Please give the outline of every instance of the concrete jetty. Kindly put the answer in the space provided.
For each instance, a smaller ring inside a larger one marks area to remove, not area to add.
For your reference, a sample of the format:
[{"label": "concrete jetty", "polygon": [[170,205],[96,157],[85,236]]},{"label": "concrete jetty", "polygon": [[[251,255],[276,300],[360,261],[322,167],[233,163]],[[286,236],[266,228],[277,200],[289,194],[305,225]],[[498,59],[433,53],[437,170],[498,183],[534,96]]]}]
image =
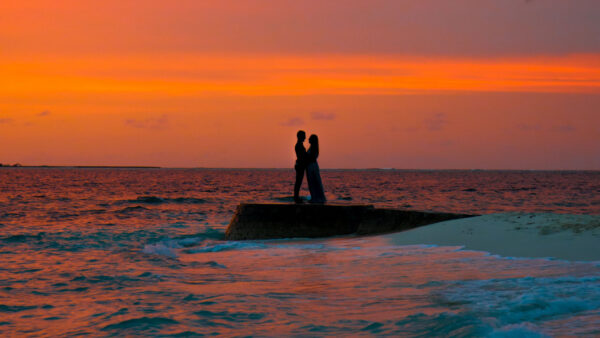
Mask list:
[{"label": "concrete jetty", "polygon": [[226,231],[226,240],[247,240],[293,238],[313,238],[355,234],[360,235],[368,235],[394,232],[406,230],[425,225],[455,219],[474,216],[472,215],[376,208],[371,205],[343,205],[321,204],[274,204],[242,203],[238,207]]}]

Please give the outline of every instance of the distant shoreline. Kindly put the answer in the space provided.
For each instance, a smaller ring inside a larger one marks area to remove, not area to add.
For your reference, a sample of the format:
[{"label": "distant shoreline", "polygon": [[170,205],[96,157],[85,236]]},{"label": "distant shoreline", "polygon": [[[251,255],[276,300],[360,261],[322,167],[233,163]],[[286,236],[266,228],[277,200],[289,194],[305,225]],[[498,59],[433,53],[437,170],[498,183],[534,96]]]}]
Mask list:
[{"label": "distant shoreline", "polygon": [[0,168],[78,168],[76,169],[83,168],[95,168],[118,169],[159,169],[163,167],[155,166],[83,166],[79,165],[75,166],[48,165],[21,165],[17,166],[9,165],[3,165],[5,166],[0,166]]}]

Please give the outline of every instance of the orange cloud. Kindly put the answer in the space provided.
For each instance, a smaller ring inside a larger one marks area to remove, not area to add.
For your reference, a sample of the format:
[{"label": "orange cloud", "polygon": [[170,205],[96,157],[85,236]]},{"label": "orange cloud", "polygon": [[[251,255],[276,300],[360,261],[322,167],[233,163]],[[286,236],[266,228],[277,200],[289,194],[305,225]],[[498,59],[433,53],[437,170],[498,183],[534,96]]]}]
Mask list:
[{"label": "orange cloud", "polygon": [[384,56],[352,56],[338,55],[304,56],[243,55],[237,56],[171,55],[107,57],[28,59],[3,57],[0,61],[0,69],[4,80],[0,84],[3,99],[27,96],[50,96],[55,94],[80,96],[102,94],[132,95],[147,94],[170,96],[208,96],[231,95],[251,96],[292,95],[399,95],[434,92],[534,92],[561,93],[600,93],[600,55],[579,55],[559,57],[512,59],[434,59]]}]

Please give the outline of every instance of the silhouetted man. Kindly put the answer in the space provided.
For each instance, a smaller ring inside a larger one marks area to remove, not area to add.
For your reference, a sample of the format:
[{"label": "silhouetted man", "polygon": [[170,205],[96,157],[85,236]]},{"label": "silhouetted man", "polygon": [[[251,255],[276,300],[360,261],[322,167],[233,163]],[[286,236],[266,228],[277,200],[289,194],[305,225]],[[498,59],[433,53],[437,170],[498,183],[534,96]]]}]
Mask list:
[{"label": "silhouetted man", "polygon": [[297,157],[295,167],[296,175],[296,179],[294,187],[294,200],[297,204],[302,202],[299,196],[300,187],[301,187],[305,172],[307,163],[307,153],[305,148],[303,144],[306,138],[306,133],[302,130],[297,131],[297,142],[295,146],[295,152]]}]

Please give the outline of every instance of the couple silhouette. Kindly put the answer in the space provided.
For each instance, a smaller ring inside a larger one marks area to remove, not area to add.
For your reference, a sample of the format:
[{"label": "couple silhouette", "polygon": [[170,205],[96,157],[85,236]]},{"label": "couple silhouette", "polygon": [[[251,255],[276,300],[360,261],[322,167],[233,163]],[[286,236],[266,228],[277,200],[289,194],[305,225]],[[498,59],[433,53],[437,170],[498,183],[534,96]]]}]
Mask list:
[{"label": "couple silhouette", "polygon": [[306,133],[302,130],[297,131],[297,142],[295,146],[296,160],[295,168],[296,174],[296,181],[294,187],[294,199],[295,203],[302,203],[302,200],[299,195],[300,188],[302,184],[305,170],[306,172],[307,182],[311,197],[309,201],[311,203],[326,203],[319,167],[317,161],[319,153],[319,144],[317,135],[313,134],[308,139],[310,146],[307,152],[304,146],[304,142],[306,138]]}]

